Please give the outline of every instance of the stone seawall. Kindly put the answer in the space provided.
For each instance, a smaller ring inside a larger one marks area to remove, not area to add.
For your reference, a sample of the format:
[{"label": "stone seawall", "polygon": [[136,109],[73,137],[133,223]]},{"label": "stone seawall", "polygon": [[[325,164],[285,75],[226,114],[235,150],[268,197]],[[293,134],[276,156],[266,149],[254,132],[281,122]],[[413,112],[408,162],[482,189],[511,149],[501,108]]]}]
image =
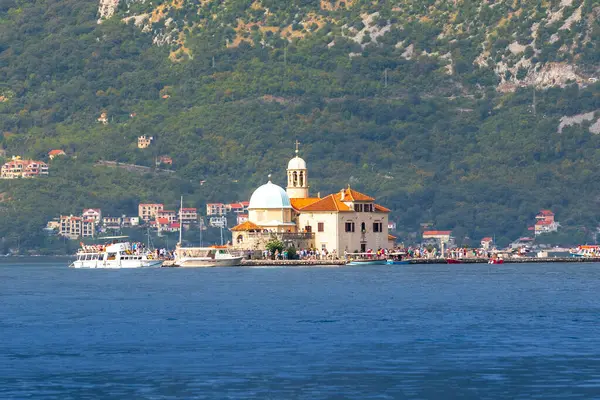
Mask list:
[{"label": "stone seawall", "polygon": [[[519,258],[510,258],[504,259],[504,264],[515,263],[570,263],[593,262],[600,262],[600,257],[544,257],[540,258],[534,257],[523,257]],[[447,264],[448,262],[446,258],[434,258],[432,259],[416,259],[410,260],[410,264]],[[456,259],[455,263],[462,264],[485,263],[489,262],[489,258],[466,258],[464,259]]]},{"label": "stone seawall", "polygon": [[[264,266],[342,266],[348,263],[344,260],[242,260],[241,267]],[[542,258],[526,257],[518,258],[504,259],[504,264],[541,263],[581,263],[600,262],[600,257],[548,257]],[[409,261],[410,264],[448,264],[447,258],[433,258],[431,259],[414,259]],[[467,258],[457,260],[452,263],[463,264],[489,263],[489,258]],[[165,261],[162,267],[178,267],[173,261]],[[399,267],[402,265],[390,265],[390,267]]]}]

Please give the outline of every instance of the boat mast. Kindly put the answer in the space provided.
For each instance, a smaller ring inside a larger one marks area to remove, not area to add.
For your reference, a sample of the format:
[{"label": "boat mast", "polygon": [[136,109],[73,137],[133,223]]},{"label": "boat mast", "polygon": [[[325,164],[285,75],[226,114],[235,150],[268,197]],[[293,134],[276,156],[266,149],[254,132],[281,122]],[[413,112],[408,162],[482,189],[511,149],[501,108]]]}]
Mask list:
[{"label": "boat mast", "polygon": [[183,200],[183,196],[181,196],[180,200],[179,219],[179,225],[180,223],[179,232],[179,242],[178,244],[180,248],[182,245],[182,210]]}]

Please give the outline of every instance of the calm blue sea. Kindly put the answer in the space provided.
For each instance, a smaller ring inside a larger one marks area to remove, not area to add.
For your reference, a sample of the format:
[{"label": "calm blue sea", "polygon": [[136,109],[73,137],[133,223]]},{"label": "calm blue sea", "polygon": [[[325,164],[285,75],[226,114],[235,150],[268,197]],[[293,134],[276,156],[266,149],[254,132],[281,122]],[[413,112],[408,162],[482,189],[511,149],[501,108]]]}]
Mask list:
[{"label": "calm blue sea", "polygon": [[66,259],[8,259],[0,261],[0,399],[501,399],[600,399],[600,264],[462,265],[380,266],[313,268],[270,268],[107,270],[68,270]]}]

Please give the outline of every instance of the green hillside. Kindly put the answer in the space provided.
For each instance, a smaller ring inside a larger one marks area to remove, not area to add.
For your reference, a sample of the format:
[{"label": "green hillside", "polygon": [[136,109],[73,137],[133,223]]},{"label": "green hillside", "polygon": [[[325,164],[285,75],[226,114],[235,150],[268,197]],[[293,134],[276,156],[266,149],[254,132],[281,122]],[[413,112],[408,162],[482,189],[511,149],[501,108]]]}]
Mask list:
[{"label": "green hillside", "polygon": [[[514,1],[401,1],[396,3],[371,1],[188,1],[156,2],[120,1],[114,10],[94,0],[35,0],[28,2],[0,0],[0,140],[8,158],[13,155],[45,160],[50,149],[64,149],[68,156],[50,161],[50,176],[42,179],[0,181],[0,235],[4,248],[48,246],[42,231],[46,221],[61,214],[80,213],[83,207],[101,207],[105,215],[134,214],[140,201],[164,202],[174,209],[182,193],[188,206],[202,207],[208,201],[230,202],[245,199],[272,172],[274,182],[284,185],[286,163],[293,154],[293,141],[300,140],[302,156],[308,163],[311,192],[334,192],[347,184],[373,195],[393,211],[390,219],[398,222],[400,238],[409,242],[425,221],[440,229],[453,229],[459,241],[468,243],[493,234],[502,245],[526,232],[539,208],[551,208],[571,240],[591,240],[600,219],[600,48],[600,4],[597,0],[532,2]],[[154,167],[157,156],[172,156],[174,174],[149,172],[141,173],[95,165],[100,160]],[[156,139],[148,149],[137,149],[137,136],[150,135]],[[592,113],[574,123],[561,124],[561,117]],[[106,112],[107,124],[97,121]]]}]

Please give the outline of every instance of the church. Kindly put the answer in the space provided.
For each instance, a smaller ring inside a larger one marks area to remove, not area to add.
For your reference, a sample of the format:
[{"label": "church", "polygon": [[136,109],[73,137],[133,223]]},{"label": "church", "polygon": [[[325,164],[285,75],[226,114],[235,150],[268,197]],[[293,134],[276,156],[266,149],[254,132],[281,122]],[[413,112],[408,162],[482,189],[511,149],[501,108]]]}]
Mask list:
[{"label": "church", "polygon": [[390,210],[376,203],[374,198],[347,187],[324,197],[310,197],[308,171],[305,161],[298,156],[298,143],[296,143],[296,156],[289,161],[287,168],[287,186],[285,190],[272,182],[270,174],[268,182],[255,190],[250,199],[248,209],[248,221],[232,228],[232,247],[242,250],[263,250],[268,242],[274,238],[298,249],[318,249],[341,255],[348,253],[394,247],[394,237],[388,234],[388,215]]}]

